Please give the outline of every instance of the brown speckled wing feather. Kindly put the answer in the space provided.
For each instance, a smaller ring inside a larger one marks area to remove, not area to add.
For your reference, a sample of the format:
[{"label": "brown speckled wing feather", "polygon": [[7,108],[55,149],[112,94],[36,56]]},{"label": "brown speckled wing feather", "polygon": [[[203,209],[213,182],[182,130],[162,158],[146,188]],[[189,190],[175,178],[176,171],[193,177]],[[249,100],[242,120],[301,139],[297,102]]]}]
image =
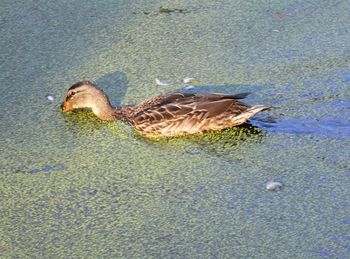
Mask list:
[{"label": "brown speckled wing feather", "polygon": [[154,98],[143,102],[134,108],[134,113],[131,122],[139,131],[156,132],[162,129],[177,130],[185,126],[189,127],[203,120],[218,116],[225,113],[230,114],[240,114],[250,106],[248,106],[234,99],[242,98],[242,95],[207,94],[172,93]]},{"label": "brown speckled wing feather", "polygon": [[170,93],[162,95],[144,101],[135,107],[134,108],[135,114],[154,107],[169,104],[188,104],[193,102],[216,101],[222,99],[243,99],[247,97],[250,93],[241,93],[233,95],[229,95],[220,93],[208,93],[204,94],[186,93]]}]

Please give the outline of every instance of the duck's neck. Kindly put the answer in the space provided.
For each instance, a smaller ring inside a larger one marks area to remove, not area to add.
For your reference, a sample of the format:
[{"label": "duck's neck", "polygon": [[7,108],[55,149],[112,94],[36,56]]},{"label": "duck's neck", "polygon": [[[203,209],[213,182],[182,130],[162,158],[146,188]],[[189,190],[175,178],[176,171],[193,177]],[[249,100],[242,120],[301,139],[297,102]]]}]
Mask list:
[{"label": "duck's neck", "polygon": [[91,107],[93,112],[98,118],[102,120],[109,121],[122,120],[129,121],[129,116],[131,112],[132,114],[132,110],[131,106],[128,106],[120,108],[116,108],[111,105],[107,95],[102,92],[102,94],[98,94],[93,97],[91,102],[89,106]]},{"label": "duck's neck", "polygon": [[107,121],[112,121],[120,119],[118,115],[118,110],[120,109],[117,109],[112,106],[107,98],[98,98],[97,100],[95,99],[93,104],[92,106],[92,110],[93,112],[99,119]]}]

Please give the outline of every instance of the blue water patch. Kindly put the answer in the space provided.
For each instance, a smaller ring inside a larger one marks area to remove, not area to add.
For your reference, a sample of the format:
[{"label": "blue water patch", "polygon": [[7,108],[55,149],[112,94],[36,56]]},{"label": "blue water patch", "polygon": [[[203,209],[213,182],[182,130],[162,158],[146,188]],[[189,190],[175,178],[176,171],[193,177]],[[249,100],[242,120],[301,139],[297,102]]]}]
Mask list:
[{"label": "blue water patch", "polygon": [[350,72],[346,71],[341,74],[341,75],[344,82],[350,82]]},{"label": "blue water patch", "polygon": [[28,172],[31,174],[35,174],[43,172],[48,172],[60,170],[64,170],[66,168],[62,165],[46,165],[41,168],[39,168],[33,169]]},{"label": "blue water patch", "polygon": [[350,139],[350,100],[347,89],[341,82],[350,82],[350,72],[346,70],[341,70],[334,75],[326,79],[317,79],[303,83],[303,87],[304,91],[298,92],[299,86],[292,83],[287,84],[280,88],[279,92],[266,94],[267,98],[267,103],[280,109],[282,113],[273,115],[274,117],[263,118],[259,113],[250,121],[253,126],[256,126],[268,132],[279,132],[293,134],[302,134],[321,135],[326,137],[340,139]]},{"label": "blue water patch", "polygon": [[350,124],[348,119],[342,118],[333,119],[331,118],[314,119],[306,118],[291,118],[287,119],[278,121],[272,121],[252,120],[251,124],[267,131],[274,132],[278,132],[294,134],[306,134],[321,135],[326,136],[332,138],[350,138]]}]

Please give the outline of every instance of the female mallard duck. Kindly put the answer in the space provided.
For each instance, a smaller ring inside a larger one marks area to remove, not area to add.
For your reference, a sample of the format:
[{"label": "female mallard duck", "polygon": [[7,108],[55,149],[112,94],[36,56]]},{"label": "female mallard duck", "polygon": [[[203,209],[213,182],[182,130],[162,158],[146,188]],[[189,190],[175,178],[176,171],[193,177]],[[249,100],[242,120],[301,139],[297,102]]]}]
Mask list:
[{"label": "female mallard duck", "polygon": [[88,81],[81,81],[71,86],[68,90],[64,100],[61,106],[63,112],[67,112],[79,108],[91,108],[94,114],[102,120],[112,121],[115,120],[122,120],[128,122],[138,131],[142,134],[148,136],[157,136],[162,135],[166,137],[199,133],[209,131],[214,131],[232,127],[245,123],[252,116],[256,113],[270,107],[259,105],[252,107],[236,100],[245,98],[247,94],[230,95],[214,93],[197,94],[191,93],[170,93],[161,95],[144,101],[137,105],[118,108],[112,107],[106,94],[98,87],[94,84]]}]

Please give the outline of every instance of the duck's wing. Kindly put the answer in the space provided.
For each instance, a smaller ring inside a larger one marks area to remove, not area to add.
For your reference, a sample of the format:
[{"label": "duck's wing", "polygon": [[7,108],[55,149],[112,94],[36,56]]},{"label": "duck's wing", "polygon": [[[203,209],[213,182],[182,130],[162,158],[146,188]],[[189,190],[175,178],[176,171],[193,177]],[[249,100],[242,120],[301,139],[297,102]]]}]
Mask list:
[{"label": "duck's wing", "polygon": [[135,126],[146,127],[160,123],[167,124],[186,120],[187,121],[199,121],[217,116],[227,111],[233,114],[239,114],[250,107],[249,106],[236,100],[243,98],[248,94],[229,95],[214,93],[201,94],[187,93],[169,93],[171,94],[162,95],[149,100],[147,100],[136,106],[132,121]]},{"label": "duck's wing", "polygon": [[158,96],[144,101],[135,107],[135,111],[136,113],[155,107],[163,105],[172,104],[183,104],[195,102],[214,101],[225,99],[243,99],[247,97],[250,93],[242,93],[231,95],[220,93],[207,93],[203,94],[189,93],[170,93]]}]

